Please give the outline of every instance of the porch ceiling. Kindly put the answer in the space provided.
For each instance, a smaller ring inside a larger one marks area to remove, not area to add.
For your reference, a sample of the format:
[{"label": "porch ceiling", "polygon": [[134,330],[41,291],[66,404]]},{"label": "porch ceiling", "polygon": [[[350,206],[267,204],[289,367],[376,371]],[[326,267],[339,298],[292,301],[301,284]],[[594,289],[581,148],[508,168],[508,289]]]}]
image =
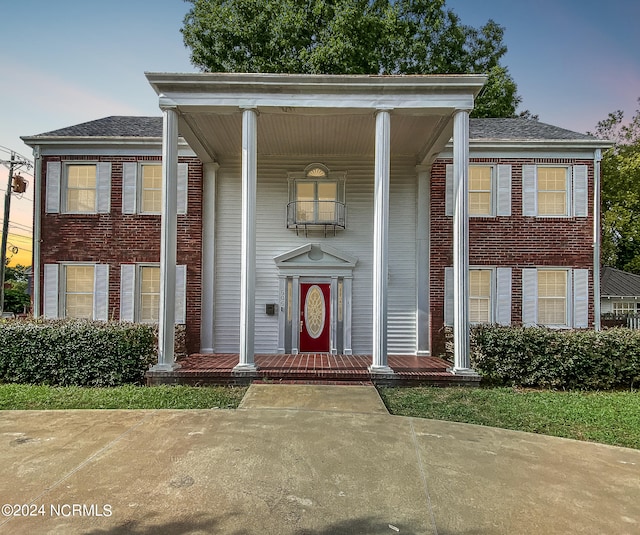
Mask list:
[{"label": "porch ceiling", "polygon": [[413,156],[417,163],[424,163],[442,150],[453,134],[452,119],[456,109],[471,110],[476,97],[486,81],[486,77],[479,75],[428,75],[412,76],[300,75],[245,73],[147,73],[147,78],[159,96],[159,105],[176,109],[180,118],[179,131],[204,163],[240,157],[242,133],[242,109],[253,108],[258,111],[258,155],[295,156],[304,155],[373,156],[375,147],[375,111],[381,109],[391,111],[391,156]]},{"label": "porch ceiling", "polygon": [[[375,116],[372,112],[345,113],[344,109],[337,113],[327,109],[323,115],[293,108],[285,111],[259,110],[258,125],[258,156],[293,156],[315,155],[322,156],[373,156],[375,147]],[[224,114],[213,112],[187,112],[180,113],[180,133],[203,160],[223,162],[228,159],[239,159],[241,154],[242,128],[242,111]],[[452,135],[451,115],[423,115],[415,116],[392,112],[391,125],[391,152],[393,156],[413,156],[418,164],[432,152],[440,152]]]}]

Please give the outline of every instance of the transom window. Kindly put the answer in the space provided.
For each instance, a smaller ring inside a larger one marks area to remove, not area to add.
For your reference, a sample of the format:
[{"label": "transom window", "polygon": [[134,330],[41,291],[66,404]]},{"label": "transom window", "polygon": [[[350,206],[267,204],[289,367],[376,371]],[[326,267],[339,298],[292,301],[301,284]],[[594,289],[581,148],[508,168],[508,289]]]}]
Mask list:
[{"label": "transom window", "polygon": [[158,321],[159,315],[160,283],[160,268],[155,266],[140,266],[140,292],[139,321],[151,323]]},{"label": "transom window", "polygon": [[568,171],[566,167],[538,167],[537,171],[538,201],[538,215],[543,216],[564,216],[568,215]]},{"label": "transom window", "polygon": [[65,267],[65,292],[64,296],[65,300],[65,317],[72,318],[91,319],[93,315],[94,283],[94,265],[69,265]]},{"label": "transom window", "polygon": [[567,325],[567,276],[568,274],[566,270],[538,270],[538,324],[545,325]]},{"label": "transom window", "polygon": [[492,166],[481,166],[471,165],[469,168],[469,214],[473,216],[489,216],[493,214],[492,173]]},{"label": "transom window", "polygon": [[66,212],[74,212],[83,213],[96,211],[96,164],[71,164],[66,166]]},{"label": "transom window", "polygon": [[469,297],[470,301],[469,305],[470,309],[470,321],[473,323],[491,323],[491,277],[492,271],[487,269],[471,269],[469,272],[469,282],[470,292]]},{"label": "transom window", "polygon": [[141,166],[142,170],[141,187],[141,212],[148,213],[161,213],[162,207],[162,166],[155,164],[145,164]]}]

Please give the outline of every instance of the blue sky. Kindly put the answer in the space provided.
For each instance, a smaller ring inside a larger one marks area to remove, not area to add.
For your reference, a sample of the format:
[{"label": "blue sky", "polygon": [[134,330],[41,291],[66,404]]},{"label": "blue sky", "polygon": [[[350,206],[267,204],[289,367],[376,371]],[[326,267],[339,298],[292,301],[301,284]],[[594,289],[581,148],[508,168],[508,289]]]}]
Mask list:
[{"label": "blue sky", "polygon": [[[144,72],[194,72],[179,31],[190,5],[182,0],[112,0],[99,2],[90,0],[4,0],[1,10],[0,53],[2,72],[0,87],[0,145],[30,156],[30,150],[19,138],[110,115],[159,115],[156,96],[144,77]],[[447,6],[457,12],[464,23],[478,27],[491,18],[506,28],[505,42],[509,50],[503,61],[516,81],[525,108],[539,115],[541,121],[582,132],[590,130],[611,111],[622,108],[628,118],[633,114],[640,92],[640,2],[636,0],[538,0],[534,3],[511,0],[447,0]],[[11,220],[22,226],[31,225],[30,189],[23,200],[13,202]],[[5,191],[6,171],[3,166],[0,170],[0,192]]]}]

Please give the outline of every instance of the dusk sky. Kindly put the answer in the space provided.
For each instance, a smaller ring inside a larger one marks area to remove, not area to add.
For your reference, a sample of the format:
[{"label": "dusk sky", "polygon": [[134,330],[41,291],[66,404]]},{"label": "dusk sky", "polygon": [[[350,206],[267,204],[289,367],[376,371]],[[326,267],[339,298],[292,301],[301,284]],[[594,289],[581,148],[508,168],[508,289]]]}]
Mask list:
[{"label": "dusk sky", "polygon": [[[111,115],[160,115],[156,97],[143,72],[195,72],[179,31],[190,4],[181,0],[111,0],[105,3],[82,0],[22,0],[4,2],[0,11],[3,23],[0,33],[0,61],[3,68],[0,87],[0,145],[31,157],[31,150],[19,138]],[[634,114],[640,94],[640,2],[636,0],[537,0],[535,4],[510,0],[448,0],[447,5],[461,17],[463,23],[478,27],[491,18],[505,27],[505,42],[509,50],[503,60],[517,84],[523,100],[521,107],[539,115],[540,120],[579,132],[593,130],[597,122],[614,110],[622,109],[628,119]],[[29,235],[33,178],[23,173],[32,184],[23,199],[12,203],[10,241],[29,255],[31,246],[18,235]],[[6,190],[6,167],[0,168],[0,194]],[[6,151],[0,151],[0,159],[9,159]]]}]

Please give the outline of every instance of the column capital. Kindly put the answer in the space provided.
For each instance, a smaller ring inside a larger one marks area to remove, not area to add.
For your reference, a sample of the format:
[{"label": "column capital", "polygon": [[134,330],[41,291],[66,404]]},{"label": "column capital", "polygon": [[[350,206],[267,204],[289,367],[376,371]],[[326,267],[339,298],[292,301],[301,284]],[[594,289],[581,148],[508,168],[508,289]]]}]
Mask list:
[{"label": "column capital", "polygon": [[395,109],[392,107],[386,106],[382,106],[380,107],[376,107],[374,111],[374,116],[378,115],[379,113],[384,112],[390,113]]}]

